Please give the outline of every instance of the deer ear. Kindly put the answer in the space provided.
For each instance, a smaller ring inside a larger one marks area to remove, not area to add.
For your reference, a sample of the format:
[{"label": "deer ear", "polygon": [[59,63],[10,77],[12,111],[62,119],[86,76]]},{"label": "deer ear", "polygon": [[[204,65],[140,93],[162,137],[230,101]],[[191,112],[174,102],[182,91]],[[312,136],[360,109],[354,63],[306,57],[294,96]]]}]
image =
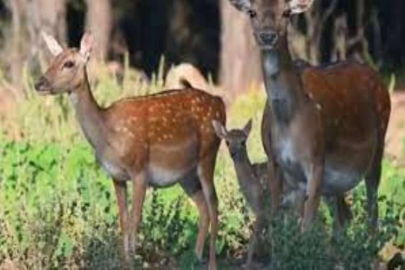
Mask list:
[{"label": "deer ear", "polygon": [[247,137],[248,137],[251,131],[252,127],[252,120],[250,119],[246,124],[243,129],[243,131],[246,136]]},{"label": "deer ear", "polygon": [[248,12],[251,8],[251,0],[229,0],[230,3],[237,9],[242,12]]},{"label": "deer ear", "polygon": [[214,128],[215,132],[219,138],[224,139],[226,138],[227,134],[226,128],[223,125],[223,124],[216,120],[214,120],[213,119],[212,124]]},{"label": "deer ear", "polygon": [[88,32],[84,34],[81,40],[80,49],[80,53],[84,58],[86,62],[89,60],[92,48],[93,48],[94,42],[94,38],[92,34]]},{"label": "deer ear", "polygon": [[290,0],[288,3],[290,12],[293,14],[299,14],[307,11],[312,5],[314,1],[315,0]]},{"label": "deer ear", "polygon": [[52,55],[56,56],[63,52],[63,49],[61,45],[57,42],[55,38],[47,33],[42,31],[41,34],[41,35],[47,46]]}]

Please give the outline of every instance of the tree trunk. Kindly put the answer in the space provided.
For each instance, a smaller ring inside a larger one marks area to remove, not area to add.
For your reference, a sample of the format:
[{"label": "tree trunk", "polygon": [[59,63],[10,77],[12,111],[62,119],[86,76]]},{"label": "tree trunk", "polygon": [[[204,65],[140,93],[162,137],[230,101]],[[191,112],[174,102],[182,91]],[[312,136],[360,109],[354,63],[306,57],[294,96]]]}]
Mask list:
[{"label": "tree trunk", "polygon": [[66,4],[65,0],[24,0],[28,2],[26,13],[27,29],[29,37],[29,48],[27,48],[28,60],[28,64],[31,71],[39,71],[42,63],[42,68],[44,68],[43,56],[51,56],[49,52],[44,48],[43,44],[44,44],[40,34],[43,31],[53,36],[62,44],[66,44],[67,33],[66,14]]},{"label": "tree trunk", "polygon": [[23,29],[22,25],[23,15],[25,8],[25,1],[21,0],[11,0],[9,3],[9,7],[11,11],[12,15],[12,37],[10,49],[11,49],[10,56],[11,56],[10,63],[10,68],[11,72],[10,77],[11,77],[11,81],[14,87],[12,90],[15,97],[20,98],[24,96],[22,77],[23,62],[24,56],[21,52],[22,50],[22,43],[23,39],[22,36]]},{"label": "tree trunk", "polygon": [[247,16],[236,10],[229,2],[229,0],[221,0],[221,17],[222,25],[221,48],[221,55],[220,82],[223,89],[229,93],[235,94],[247,90],[253,84],[259,85],[262,81],[262,75],[259,50],[253,36],[250,23]]},{"label": "tree trunk", "polygon": [[110,46],[110,36],[112,28],[112,11],[111,4],[109,0],[86,0],[87,5],[87,9],[86,26],[87,30],[92,32],[95,38],[95,46],[94,54],[98,60],[102,60],[103,62],[107,58]]},{"label": "tree trunk", "polygon": [[335,62],[339,61],[343,61],[346,60],[347,51],[346,53],[347,45],[347,41],[346,40],[348,28],[347,25],[347,18],[346,14],[341,15],[335,19],[333,27],[333,45],[331,53],[331,61]]},{"label": "tree trunk", "polygon": [[27,16],[28,28],[31,36],[38,36],[39,32],[42,30],[55,37],[59,42],[64,43],[66,40],[66,5],[65,0],[28,0],[30,6],[27,10]]},{"label": "tree trunk", "polygon": [[[292,26],[289,32],[290,44],[294,51],[293,55],[310,62],[312,65],[318,65],[321,61],[321,49],[322,39],[326,25],[337,7],[338,0],[331,0],[325,1],[317,0],[309,11],[305,12],[303,16],[305,23],[305,32],[302,26],[300,28],[298,17],[295,17],[292,22]],[[295,40],[299,40],[298,44],[294,44]],[[328,4],[324,8],[324,3]]]}]

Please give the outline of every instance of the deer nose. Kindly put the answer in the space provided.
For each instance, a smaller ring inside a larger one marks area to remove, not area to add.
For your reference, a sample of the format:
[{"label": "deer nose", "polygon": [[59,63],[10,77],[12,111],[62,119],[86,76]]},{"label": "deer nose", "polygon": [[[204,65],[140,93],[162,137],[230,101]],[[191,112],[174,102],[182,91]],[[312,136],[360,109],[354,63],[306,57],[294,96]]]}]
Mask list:
[{"label": "deer nose", "polygon": [[45,91],[48,87],[49,89],[49,84],[50,86],[48,79],[46,77],[42,76],[37,82],[34,87],[38,91]]},{"label": "deer nose", "polygon": [[267,31],[259,34],[259,37],[262,43],[266,45],[273,45],[277,38],[277,34],[274,32],[267,32]]}]

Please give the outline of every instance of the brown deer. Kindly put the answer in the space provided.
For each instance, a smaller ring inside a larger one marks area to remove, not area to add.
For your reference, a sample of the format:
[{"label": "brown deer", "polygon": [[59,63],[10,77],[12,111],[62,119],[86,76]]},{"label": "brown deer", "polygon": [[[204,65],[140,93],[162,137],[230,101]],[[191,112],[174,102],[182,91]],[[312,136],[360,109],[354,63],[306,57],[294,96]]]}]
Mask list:
[{"label": "brown deer", "polygon": [[[64,50],[53,37],[43,34],[44,38],[50,50],[55,56],[47,71],[34,86],[41,95],[67,93],[75,109],[77,118],[85,136],[93,148],[98,161],[108,174],[112,177],[119,207],[120,223],[123,234],[123,243],[126,262],[130,263],[130,252],[135,253],[137,231],[140,223],[145,193],[148,186],[165,187],[179,183],[197,206],[200,214],[199,229],[195,250],[197,257],[202,259],[205,236],[210,224],[210,242],[209,269],[216,269],[216,255],[215,247],[217,232],[217,199],[213,176],[220,139],[216,136],[212,123],[213,119],[224,124],[226,116],[224,103],[221,98],[209,94],[203,91],[190,88],[162,92],[154,95],[122,99],[115,102],[107,108],[101,108],[93,97],[88,80],[86,67],[93,44],[93,37],[88,33],[82,37],[80,49],[71,48]],[[127,181],[132,183],[133,195],[131,214],[127,214]]]},{"label": "brown deer", "polygon": [[250,241],[246,265],[249,267],[251,265],[253,257],[261,231],[263,227],[265,218],[264,197],[264,191],[267,185],[265,185],[263,181],[267,181],[267,164],[263,163],[251,164],[247,151],[246,142],[250,133],[252,126],[251,120],[246,124],[242,130],[238,129],[234,129],[229,131],[225,128],[223,124],[214,120],[213,125],[218,136],[226,142],[230,155],[233,161],[240,188],[248,204],[251,208],[256,216],[256,220],[253,227],[253,235]]},{"label": "brown deer", "polygon": [[[307,229],[316,216],[321,194],[336,197],[338,213],[337,219],[344,217],[341,210],[347,208],[343,198],[344,193],[352,189],[365,177],[368,204],[367,208],[372,227],[376,229],[378,218],[377,195],[381,172],[381,162],[384,150],[384,140],[390,113],[390,100],[388,91],[375,71],[362,64],[347,62],[337,63],[323,67],[306,67],[298,72],[294,66],[288,47],[287,28],[290,15],[302,13],[309,9],[314,0],[229,0],[235,7],[249,15],[256,41],[260,48],[263,73],[268,100],[265,108],[262,126],[262,140],[269,160],[270,186],[272,194],[272,205],[275,211],[279,205],[282,182],[286,182],[304,194],[304,204],[302,228]],[[282,177],[273,177],[276,171],[282,171]]]}]

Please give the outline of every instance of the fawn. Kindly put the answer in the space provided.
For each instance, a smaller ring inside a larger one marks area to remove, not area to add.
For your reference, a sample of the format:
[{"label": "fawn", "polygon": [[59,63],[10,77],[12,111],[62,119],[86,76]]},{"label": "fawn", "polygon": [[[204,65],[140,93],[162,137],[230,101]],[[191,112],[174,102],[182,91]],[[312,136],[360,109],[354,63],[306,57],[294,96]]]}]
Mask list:
[{"label": "fawn", "polygon": [[252,126],[252,122],[250,119],[243,129],[235,129],[228,131],[222,123],[214,120],[213,123],[214,128],[217,135],[226,142],[230,155],[233,161],[240,189],[246,200],[256,216],[256,220],[254,224],[253,235],[250,241],[246,265],[249,266],[252,262],[253,256],[264,224],[266,211],[265,212],[264,198],[266,187],[267,187],[266,182],[268,178],[267,173],[267,163],[252,164],[247,153],[246,142],[249,136]]}]

